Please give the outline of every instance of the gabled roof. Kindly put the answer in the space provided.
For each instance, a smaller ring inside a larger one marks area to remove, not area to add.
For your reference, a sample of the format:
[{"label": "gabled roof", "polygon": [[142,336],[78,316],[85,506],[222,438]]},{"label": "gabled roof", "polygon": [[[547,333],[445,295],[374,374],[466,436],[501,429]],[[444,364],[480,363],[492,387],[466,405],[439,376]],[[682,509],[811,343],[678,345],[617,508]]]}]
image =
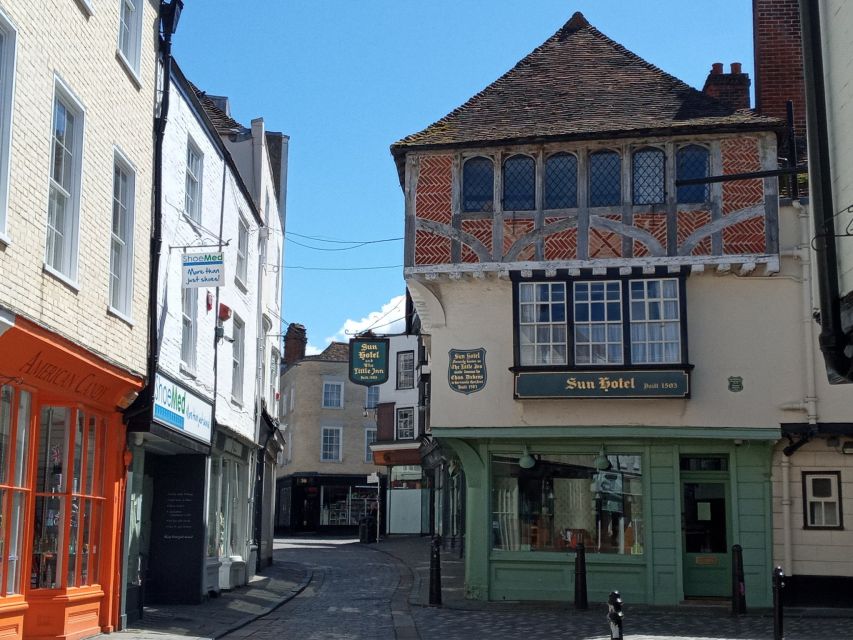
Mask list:
[{"label": "gabled roof", "polygon": [[341,362],[349,362],[349,344],[342,342],[335,342],[333,341],[324,351],[317,355],[307,356],[302,360],[307,361],[318,361]]},{"label": "gabled roof", "polygon": [[598,31],[578,11],[563,27],[505,74],[459,107],[430,126],[395,143],[391,148],[399,163],[401,155],[410,149],[538,141],[546,139],[602,139],[658,133],[679,133],[700,130],[769,130],[781,125],[776,119],[756,115],[748,110],[736,111],[649,63]]},{"label": "gabled roof", "polygon": [[191,83],[192,88],[216,130],[221,135],[225,135],[238,134],[247,131],[247,128],[230,116],[220,105],[227,104],[227,97],[211,95],[201,90],[195,85]]}]

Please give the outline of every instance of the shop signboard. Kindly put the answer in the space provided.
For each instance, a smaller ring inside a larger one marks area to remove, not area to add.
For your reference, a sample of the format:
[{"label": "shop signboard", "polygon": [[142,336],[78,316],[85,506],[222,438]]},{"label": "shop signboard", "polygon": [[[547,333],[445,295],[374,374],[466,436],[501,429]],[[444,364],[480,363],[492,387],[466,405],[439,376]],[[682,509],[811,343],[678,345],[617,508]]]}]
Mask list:
[{"label": "shop signboard", "polygon": [[182,254],[182,261],[183,275],[182,288],[202,288],[223,286],[225,282],[224,252],[210,252],[206,253]]},{"label": "shop signboard", "polygon": [[186,434],[209,444],[211,441],[212,407],[211,403],[194,394],[184,387],[157,373],[155,377],[154,408],[153,418],[155,422]]},{"label": "shop signboard", "polygon": [[451,390],[467,395],[480,391],[486,386],[487,378],[486,362],[485,360],[486,352],[484,348],[463,350],[455,349],[449,350],[448,373],[448,383]]},{"label": "shop signboard", "polygon": [[571,371],[549,372],[517,372],[515,376],[515,396],[520,399],[553,398],[653,398],[662,397],[683,398],[689,396],[689,373],[683,370],[627,370],[623,371]]},{"label": "shop signboard", "polygon": [[383,384],[388,380],[389,372],[389,342],[388,338],[363,337],[351,338],[349,345],[349,379],[354,383],[359,385],[368,386]]}]

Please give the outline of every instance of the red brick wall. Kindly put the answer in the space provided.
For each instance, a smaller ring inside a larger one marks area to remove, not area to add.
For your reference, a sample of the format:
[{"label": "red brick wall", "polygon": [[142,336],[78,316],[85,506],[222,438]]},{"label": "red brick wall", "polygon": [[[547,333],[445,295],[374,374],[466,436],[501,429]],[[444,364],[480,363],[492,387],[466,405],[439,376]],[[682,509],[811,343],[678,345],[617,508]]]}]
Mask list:
[{"label": "red brick wall", "polygon": [[[621,235],[602,229],[598,229],[590,226],[588,245],[590,259],[600,258],[618,258],[622,256],[622,250]],[[621,216],[608,215],[603,217],[616,221],[621,221]]]},{"label": "red brick wall", "polygon": [[[449,225],[452,218],[452,155],[424,156],[420,161],[415,203],[416,217]],[[415,237],[415,265],[436,264],[446,264],[451,262],[451,244],[448,238],[422,231],[417,231]]]},{"label": "red brick wall", "polygon": [[[462,222],[462,231],[471,234],[483,243],[491,253],[492,247],[492,220],[466,220]],[[474,251],[464,244],[462,244],[462,249],[461,258],[463,262],[467,262],[474,263],[479,261]]]},{"label": "red brick wall", "polygon": [[[765,232],[764,217],[760,216],[733,225],[723,230],[723,254],[765,253]],[[748,137],[723,140],[721,147],[723,170],[724,174],[751,172],[761,170],[757,138]],[[754,205],[763,203],[764,197],[762,180],[756,179],[727,182],[723,183],[723,215]]]},{"label": "red brick wall", "polygon": [[[504,233],[503,250],[505,255],[517,240],[528,233],[533,232],[534,225],[533,221],[527,220],[512,220],[504,222]],[[533,260],[535,256],[535,245],[532,243],[523,249],[516,259],[520,261]]]},{"label": "red brick wall", "polygon": [[798,0],[753,0],[753,21],[755,68],[756,110],[761,114],[785,119],[786,115],[786,100],[794,101],[795,125],[798,136],[805,134],[805,107],[802,48]]},{"label": "red brick wall", "polygon": [[[677,243],[680,248],[684,243],[689,235],[695,231],[711,222],[711,215],[709,211],[698,210],[696,211],[679,211],[677,217]],[[710,236],[706,236],[692,250],[691,255],[710,255],[712,251],[711,239]]]},{"label": "red brick wall", "polygon": [[[634,226],[649,232],[666,250],[667,240],[667,213],[646,213],[644,214],[635,214],[633,217]],[[636,257],[642,257],[650,255],[650,251],[645,243],[635,240],[633,244],[633,255]]]},{"label": "red brick wall", "polygon": [[[549,235],[545,239],[545,260],[574,260],[577,256],[577,228],[573,228]],[[546,225],[562,220],[559,218],[545,218]]]}]

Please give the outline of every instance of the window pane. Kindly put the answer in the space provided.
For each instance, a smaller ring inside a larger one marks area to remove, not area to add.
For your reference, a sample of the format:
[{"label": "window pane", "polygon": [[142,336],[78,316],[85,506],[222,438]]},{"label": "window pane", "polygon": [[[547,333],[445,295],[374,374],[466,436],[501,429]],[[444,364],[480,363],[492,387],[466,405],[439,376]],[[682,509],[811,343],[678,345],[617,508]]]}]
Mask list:
[{"label": "window pane", "polygon": [[812,496],[816,498],[825,498],[832,497],[833,493],[832,490],[832,480],[829,478],[811,478],[812,490]]},{"label": "window pane", "polygon": [[[708,176],[709,154],[706,148],[695,145],[691,145],[678,150],[676,158],[677,180],[704,178]],[[677,187],[677,202],[682,203],[706,203],[709,199],[708,184],[700,184]]]},{"label": "window pane", "polygon": [[828,501],[823,503],[824,509],[824,524],[827,526],[838,526],[837,511],[837,503],[833,501]]},{"label": "window pane", "polygon": [[22,584],[23,564],[22,549],[24,536],[26,493],[19,491],[13,491],[12,495],[10,519],[10,528],[8,550],[8,571],[6,581],[6,595],[22,593]]},{"label": "window pane", "polygon": [[[13,403],[13,387],[5,385],[0,388],[0,484],[7,484],[8,462],[10,452],[12,420],[11,415]],[[0,503],[0,509],[4,508],[1,501]]]},{"label": "window pane", "polygon": [[494,185],[493,164],[491,160],[483,157],[467,159],[463,166],[463,211],[480,211],[489,212],[493,210]]},{"label": "window pane", "polygon": [[589,186],[589,192],[590,206],[609,206],[621,204],[621,161],[618,152],[595,152],[589,156],[590,169]]},{"label": "window pane", "polygon": [[508,211],[531,210],[535,208],[535,164],[532,157],[520,155],[516,155],[509,158],[504,162],[503,179],[503,208]]},{"label": "window pane", "polygon": [[574,155],[563,153],[558,153],[547,158],[545,162],[545,209],[572,208],[577,207],[577,159]]},{"label": "window pane", "polygon": [[16,439],[15,450],[15,469],[13,486],[20,487],[28,487],[30,483],[28,471],[29,449],[30,416],[31,408],[31,396],[29,392],[19,390]]},{"label": "window pane", "polygon": [[644,149],[633,153],[633,174],[632,178],[633,188],[633,204],[655,204],[664,202],[664,175],[665,157],[662,151],[655,149]]}]

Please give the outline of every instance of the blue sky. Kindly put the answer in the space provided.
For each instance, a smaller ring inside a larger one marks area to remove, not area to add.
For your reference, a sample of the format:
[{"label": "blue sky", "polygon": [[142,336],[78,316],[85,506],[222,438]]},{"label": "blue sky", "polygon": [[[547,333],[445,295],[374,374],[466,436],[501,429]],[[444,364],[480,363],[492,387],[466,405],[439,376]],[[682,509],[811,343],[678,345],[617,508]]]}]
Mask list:
[{"label": "blue sky", "polygon": [[[373,325],[378,332],[398,330],[400,323],[386,324],[402,315],[404,284],[401,268],[354,270],[402,264],[402,241],[378,242],[361,246],[307,239],[303,236],[341,241],[377,241],[403,236],[403,199],[389,144],[434,122],[500,76],[566,22],[578,10],[601,31],[645,59],[700,89],[713,62],[743,62],[745,72],[753,76],[751,4],[748,0],[426,0],[187,0],[173,46],[178,62],[190,79],[209,93],[230,96],[233,116],[245,124],[262,115],[269,130],[282,131],[291,137],[287,233],[285,252],[283,319],[306,325],[310,348],[321,349],[332,339],[348,339],[346,333]],[[343,271],[301,269],[297,267],[348,269]]]}]

